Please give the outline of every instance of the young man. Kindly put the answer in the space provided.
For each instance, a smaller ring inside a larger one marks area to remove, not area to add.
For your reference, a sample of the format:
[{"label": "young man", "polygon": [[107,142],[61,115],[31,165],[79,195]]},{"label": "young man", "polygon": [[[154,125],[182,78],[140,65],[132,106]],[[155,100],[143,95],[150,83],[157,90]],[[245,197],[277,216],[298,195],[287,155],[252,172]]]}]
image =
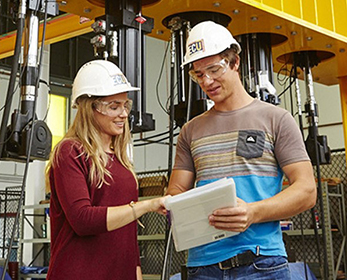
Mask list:
[{"label": "young man", "polygon": [[[188,39],[184,65],[190,65],[190,75],[214,103],[214,107],[184,125],[178,138],[174,168],[169,183],[168,194],[175,195],[225,177],[231,177],[235,180],[238,203],[236,207],[215,210],[208,218],[211,225],[218,229],[239,232],[240,234],[205,245],[190,249],[188,257],[188,279],[290,279],[290,275],[279,221],[288,218],[313,207],[316,201],[316,187],[311,163],[307,154],[301,134],[292,116],[285,110],[253,98],[243,88],[238,72],[240,61],[238,54],[241,50],[240,46],[226,28],[210,21],[197,24],[191,31]],[[290,186],[282,191],[282,178],[285,174]]]}]

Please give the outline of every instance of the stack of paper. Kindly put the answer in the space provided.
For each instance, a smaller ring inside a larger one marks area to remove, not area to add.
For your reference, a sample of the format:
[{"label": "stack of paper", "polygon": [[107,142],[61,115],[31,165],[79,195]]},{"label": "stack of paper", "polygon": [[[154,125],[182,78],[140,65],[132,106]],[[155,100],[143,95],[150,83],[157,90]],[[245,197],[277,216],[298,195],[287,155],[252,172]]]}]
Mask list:
[{"label": "stack of paper", "polygon": [[170,212],[173,238],[175,243],[176,251],[180,251],[219,240],[238,234],[238,232],[233,232],[215,229],[214,227],[209,224],[208,216],[216,209],[236,206],[236,193],[234,180],[231,178],[224,178],[212,183],[185,192],[172,197],[168,197],[165,203],[166,207]]}]

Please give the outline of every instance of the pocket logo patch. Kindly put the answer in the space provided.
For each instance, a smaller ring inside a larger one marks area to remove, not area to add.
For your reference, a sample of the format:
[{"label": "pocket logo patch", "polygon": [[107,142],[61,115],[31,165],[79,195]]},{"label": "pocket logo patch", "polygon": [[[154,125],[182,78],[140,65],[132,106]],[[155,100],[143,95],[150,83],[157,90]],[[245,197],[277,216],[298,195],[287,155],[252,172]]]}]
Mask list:
[{"label": "pocket logo patch", "polygon": [[246,143],[254,143],[254,145],[257,141],[257,136],[253,135],[248,135],[246,138]]}]

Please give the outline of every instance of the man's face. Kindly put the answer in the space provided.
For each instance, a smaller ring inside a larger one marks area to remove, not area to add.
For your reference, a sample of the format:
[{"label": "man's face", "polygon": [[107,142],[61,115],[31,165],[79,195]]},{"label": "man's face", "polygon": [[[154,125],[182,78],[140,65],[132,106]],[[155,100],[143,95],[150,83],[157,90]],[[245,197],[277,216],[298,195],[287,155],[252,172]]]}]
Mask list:
[{"label": "man's face", "polygon": [[[219,103],[225,102],[231,95],[233,90],[233,85],[235,77],[239,78],[238,77],[238,73],[230,68],[229,63],[227,60],[223,62],[223,60],[218,54],[213,56],[207,57],[194,62],[193,63],[193,68],[194,74],[197,78],[196,79],[202,89],[216,105]],[[214,75],[214,71],[218,71],[218,75]]]}]

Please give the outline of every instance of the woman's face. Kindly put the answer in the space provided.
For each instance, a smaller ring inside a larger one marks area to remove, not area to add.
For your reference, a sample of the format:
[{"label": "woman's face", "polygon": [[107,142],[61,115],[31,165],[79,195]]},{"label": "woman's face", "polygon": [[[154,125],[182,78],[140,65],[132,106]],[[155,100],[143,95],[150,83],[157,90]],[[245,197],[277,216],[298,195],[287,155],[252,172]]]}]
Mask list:
[{"label": "woman's face", "polygon": [[131,101],[127,97],[127,92],[101,98],[94,102],[94,115],[95,119],[99,126],[99,129],[103,136],[107,141],[114,136],[122,134],[124,130],[125,123],[128,121],[127,118],[131,108]]}]

